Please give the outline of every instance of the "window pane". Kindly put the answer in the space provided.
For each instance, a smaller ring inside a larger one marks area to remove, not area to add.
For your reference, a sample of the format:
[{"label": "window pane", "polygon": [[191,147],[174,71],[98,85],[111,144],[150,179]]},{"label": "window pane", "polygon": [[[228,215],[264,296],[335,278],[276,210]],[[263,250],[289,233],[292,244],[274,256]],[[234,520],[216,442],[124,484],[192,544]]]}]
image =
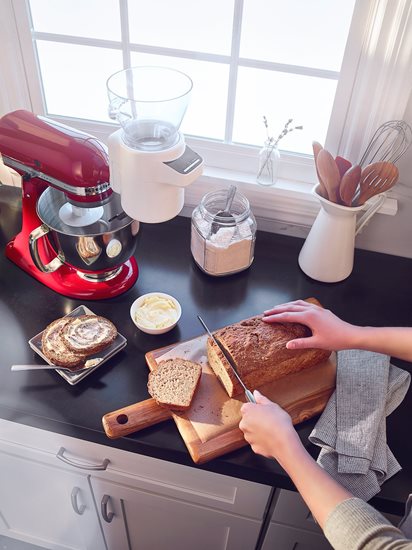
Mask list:
[{"label": "window pane", "polygon": [[181,130],[186,134],[216,139],[224,139],[229,67],[223,64],[164,56],[150,55],[132,52],[132,66],[145,65],[163,66],[179,70],[187,74],[193,80],[193,88],[188,109],[182,123]]},{"label": "window pane", "polygon": [[231,48],[231,41],[234,0],[205,0],[201,1],[185,0],[149,0],[134,0],[129,2],[129,29],[131,42],[140,44],[229,55]]},{"label": "window pane", "polygon": [[241,49],[240,56],[246,58],[339,71],[340,69],[354,6],[355,0],[287,0],[244,0],[244,12],[242,24]]},{"label": "window pane", "polygon": [[334,80],[247,68],[240,68],[238,78],[233,141],[247,144],[262,145],[266,138],[266,132],[263,122],[263,115],[268,119],[269,129],[269,134],[276,138],[280,133],[289,117],[293,119],[293,125],[303,125],[303,130],[295,130],[284,137],[279,144],[279,149],[312,155],[312,148],[311,144],[313,140],[323,143],[325,139],[337,84]]},{"label": "window pane", "polygon": [[47,113],[80,118],[103,121],[111,121],[107,115],[108,101],[106,90],[106,80],[113,73],[122,69],[122,55],[120,51],[108,49],[41,41],[37,41],[37,46],[46,101]]},{"label": "window pane", "polygon": [[118,0],[57,0],[30,0],[30,5],[34,29],[35,31],[111,40],[121,40],[119,5]]}]

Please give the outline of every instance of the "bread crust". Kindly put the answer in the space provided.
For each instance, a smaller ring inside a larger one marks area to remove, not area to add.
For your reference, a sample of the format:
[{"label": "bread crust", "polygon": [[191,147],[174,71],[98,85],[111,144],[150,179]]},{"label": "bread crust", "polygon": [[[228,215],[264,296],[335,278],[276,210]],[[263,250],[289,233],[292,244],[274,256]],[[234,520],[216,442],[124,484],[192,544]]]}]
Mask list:
[{"label": "bread crust", "polygon": [[68,322],[63,328],[62,333],[62,337],[68,349],[76,353],[82,353],[86,355],[91,355],[104,349],[110,345],[118,335],[116,326],[110,321],[104,317],[95,315],[83,315],[70,318]]},{"label": "bread crust", "polygon": [[74,369],[85,362],[86,355],[82,353],[75,353],[68,348],[62,337],[62,331],[65,326],[69,322],[69,318],[59,318],[48,325],[44,331],[43,331],[41,343],[43,353],[50,362],[54,365],[61,366]]},{"label": "bread crust", "polygon": [[[252,391],[256,388],[285,376],[313,366],[326,360],[330,355],[332,351],[316,349],[290,350],[286,348],[286,344],[289,340],[311,336],[310,328],[297,323],[280,323],[268,324],[262,320],[263,315],[258,315],[228,326],[214,332],[216,336],[236,365],[240,376],[247,387]],[[230,366],[223,354],[210,337],[207,343],[209,364],[225,388],[230,397],[243,392],[243,388],[233,374]],[[320,304],[315,300],[311,298],[312,303]]]}]

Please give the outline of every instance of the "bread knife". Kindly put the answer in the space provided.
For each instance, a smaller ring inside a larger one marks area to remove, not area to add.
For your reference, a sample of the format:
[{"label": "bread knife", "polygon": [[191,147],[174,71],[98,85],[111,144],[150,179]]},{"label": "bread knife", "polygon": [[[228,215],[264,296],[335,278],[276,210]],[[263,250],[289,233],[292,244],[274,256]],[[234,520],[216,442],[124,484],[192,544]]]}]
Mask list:
[{"label": "bread knife", "polygon": [[234,374],[244,390],[247,400],[252,403],[256,403],[255,399],[252,392],[248,389],[242,380],[239,374],[235,363],[221,343],[211,332],[201,317],[198,314],[197,316],[199,320],[202,325],[214,342],[218,347],[231,367]]}]

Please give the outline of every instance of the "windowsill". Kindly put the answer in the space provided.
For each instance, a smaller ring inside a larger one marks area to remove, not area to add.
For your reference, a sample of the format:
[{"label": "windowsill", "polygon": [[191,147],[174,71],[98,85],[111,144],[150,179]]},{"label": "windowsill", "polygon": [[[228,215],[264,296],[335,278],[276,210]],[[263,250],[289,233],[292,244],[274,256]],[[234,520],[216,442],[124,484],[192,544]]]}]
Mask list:
[{"label": "windowsill", "polygon": [[[212,167],[205,167],[203,174],[199,179],[185,189],[185,206],[180,215],[190,216],[193,208],[199,204],[203,196],[208,192],[227,187],[231,183],[237,185],[238,189],[248,198],[253,212],[258,222],[258,228],[266,231],[304,237],[313,223],[319,210],[319,202],[312,193],[313,184],[283,179],[279,179],[274,186],[266,187],[257,184],[255,175]],[[397,211],[397,199],[388,196],[378,212],[380,214],[395,215]]]}]

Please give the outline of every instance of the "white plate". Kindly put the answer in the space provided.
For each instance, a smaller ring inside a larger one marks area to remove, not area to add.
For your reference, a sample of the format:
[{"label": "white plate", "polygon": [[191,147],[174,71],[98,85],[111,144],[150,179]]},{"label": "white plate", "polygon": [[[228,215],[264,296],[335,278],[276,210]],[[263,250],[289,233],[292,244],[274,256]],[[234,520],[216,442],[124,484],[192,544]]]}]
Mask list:
[{"label": "white plate", "polygon": [[[71,385],[75,385],[86,377],[121,350],[126,346],[127,342],[126,338],[118,332],[116,339],[110,346],[94,355],[88,356],[87,359],[89,360],[97,357],[103,359],[96,365],[89,368],[80,368],[71,372],[69,371],[56,368],[56,372]],[[42,352],[41,340],[44,330],[32,338],[28,342],[31,348],[50,365],[53,365]],[[92,311],[82,304],[64,317],[77,317],[83,315],[95,315]]]}]

